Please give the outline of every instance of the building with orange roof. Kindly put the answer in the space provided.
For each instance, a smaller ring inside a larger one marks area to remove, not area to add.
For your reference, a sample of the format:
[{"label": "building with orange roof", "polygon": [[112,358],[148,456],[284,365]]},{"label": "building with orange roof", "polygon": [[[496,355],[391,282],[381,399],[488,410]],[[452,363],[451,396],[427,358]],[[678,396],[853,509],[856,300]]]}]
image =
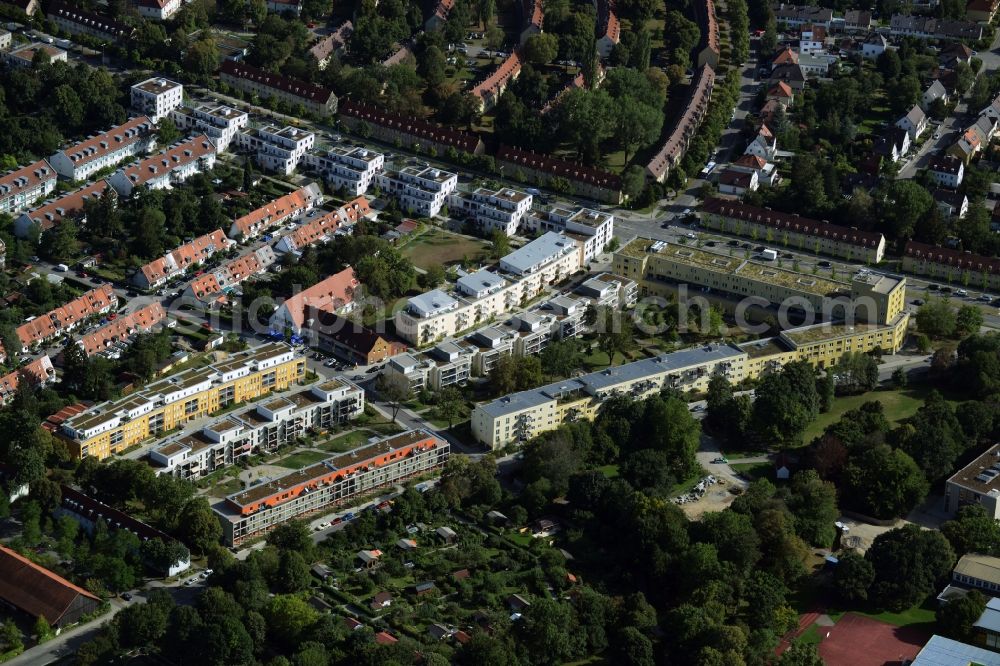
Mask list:
[{"label": "building with orange roof", "polygon": [[759,156],[750,154],[744,154],[730,165],[728,169],[735,172],[752,173],[756,173],[758,184],[764,186],[773,186],[778,182],[779,178],[777,170],[774,164],[768,162]]},{"label": "building with orange roof", "polygon": [[271,247],[266,245],[256,251],[241,256],[221,265],[209,272],[192,280],[184,291],[184,296],[206,302],[219,302],[224,299],[225,293],[241,283],[251,276],[262,273],[274,262],[274,254]]},{"label": "building with orange roof", "polygon": [[86,180],[95,172],[117,164],[123,160],[148,152],[155,142],[155,124],[146,116],[137,116],[122,124],[57,152],[49,158],[49,162],[59,175],[73,181]]},{"label": "building with orange roof", "polygon": [[62,2],[53,1],[46,3],[46,18],[63,31],[70,34],[81,34],[93,37],[103,42],[116,41],[120,43],[129,40],[136,30],[128,25],[100,14],[66,4]]},{"label": "building with orange roof", "polygon": [[780,65],[789,64],[798,64],[799,60],[799,54],[790,47],[785,47],[772,59],[772,68]]},{"label": "building with orange roof", "polygon": [[180,246],[162,257],[146,264],[136,271],[131,280],[133,284],[142,289],[151,289],[159,287],[171,278],[182,273],[194,265],[206,260],[219,251],[227,249],[232,243],[225,235],[220,228]]},{"label": "building with orange roof", "polygon": [[85,204],[89,201],[97,201],[108,188],[107,180],[100,180],[57,198],[50,200],[35,208],[21,213],[14,221],[14,234],[21,238],[27,238],[35,225],[42,232],[60,224],[65,219],[83,219]]},{"label": "building with orange roof", "polygon": [[598,29],[600,36],[597,40],[596,45],[599,56],[603,59],[609,58],[613,49],[620,41],[620,23],[616,14],[614,0],[597,0],[598,10]]},{"label": "building with orange roof", "polygon": [[172,17],[181,8],[182,4],[181,0],[134,0],[134,4],[137,8],[139,13],[142,17],[161,21],[165,21]]},{"label": "building with orange roof", "polygon": [[166,319],[166,312],[161,303],[153,302],[129,314],[123,315],[94,331],[83,336],[77,343],[88,357],[106,350],[115,343],[127,341],[131,336],[137,333],[150,331],[153,327]]},{"label": "building with orange roof", "polygon": [[334,211],[321,213],[316,212],[289,233],[282,236],[274,247],[275,251],[284,253],[293,252],[299,252],[306,247],[317,242],[324,242],[334,235],[342,233],[360,219],[373,214],[368,201],[365,197],[358,197]]},{"label": "building with orange roof", "polygon": [[16,214],[27,208],[37,200],[46,196],[54,190],[57,178],[57,174],[47,160],[40,160],[31,164],[17,169],[0,176],[0,213]]},{"label": "building with orange roof", "polygon": [[986,23],[991,23],[996,14],[1000,4],[1000,0],[969,0],[966,7],[965,18],[971,21]]},{"label": "building with orange roof", "polygon": [[479,100],[480,110],[492,108],[497,102],[509,83],[516,79],[519,75],[522,67],[522,57],[516,49],[501,63],[499,67],[484,80],[475,86],[472,90],[472,94]]},{"label": "building with orange roof", "polygon": [[101,600],[91,593],[21,555],[7,547],[0,545],[0,597],[4,602],[34,618],[44,617],[50,626],[58,629],[78,622],[83,616],[93,614],[100,607]]},{"label": "building with orange roof", "polygon": [[701,47],[698,53],[697,62],[697,67],[708,65],[714,69],[718,67],[720,59],[719,30],[715,6],[713,0],[702,0],[695,4],[695,11],[701,32]]},{"label": "building with orange roof", "polygon": [[308,111],[324,116],[334,115],[337,110],[337,97],[329,89],[310,83],[263,70],[240,62],[225,60],[219,68],[220,80],[231,87],[266,98],[280,99],[294,106],[301,104]]},{"label": "building with orange roof", "polygon": [[235,220],[229,231],[229,237],[240,239],[244,241],[253,238],[274,227],[305,214],[323,201],[323,196],[319,186],[315,183],[311,183],[291,193],[278,198]]},{"label": "building with orange roof", "polygon": [[524,20],[524,27],[520,35],[520,44],[523,45],[531,35],[543,32],[544,20],[543,0],[523,0],[522,9]]},{"label": "building with orange roof", "polygon": [[696,74],[688,88],[688,95],[681,115],[663,144],[646,167],[647,176],[659,182],[664,182],[671,170],[679,165],[707,110],[714,88],[715,72],[707,63]]},{"label": "building with orange roof", "polygon": [[270,329],[277,331],[289,330],[294,335],[300,335],[303,329],[312,323],[306,320],[306,310],[310,308],[341,314],[349,312],[354,306],[356,297],[360,295],[358,291],[361,285],[357,279],[353,268],[349,267],[294,295],[284,300],[272,316],[269,322]]},{"label": "building with orange roof", "polygon": [[22,378],[26,378],[30,382],[37,385],[43,385],[55,378],[55,371],[50,358],[47,354],[35,360],[0,378],[0,405],[5,404],[16,393]]},{"label": "building with orange roof", "polygon": [[782,106],[786,107],[794,102],[794,92],[790,86],[783,81],[779,81],[767,91],[766,100],[777,100]]},{"label": "building with orange roof", "polygon": [[177,144],[155,155],[136,162],[115,172],[108,180],[120,196],[129,197],[136,188],[145,186],[151,189],[161,189],[170,188],[173,184],[182,182],[193,175],[212,168],[216,159],[216,147],[204,133],[193,138]]},{"label": "building with orange roof", "polygon": [[87,292],[75,299],[43,315],[38,316],[24,323],[15,330],[22,345],[21,353],[26,352],[29,348],[62,335],[73,329],[89,317],[110,311],[117,305],[117,298],[111,285],[104,284]]},{"label": "building with orange roof", "polygon": [[441,27],[447,20],[449,14],[454,4],[455,0],[439,0],[436,4],[433,12],[429,18],[425,21],[425,30],[430,31]]},{"label": "building with orange roof", "polygon": [[570,182],[570,194],[587,197],[610,203],[622,203],[621,176],[573,161],[501,144],[497,151],[496,157],[497,165],[509,169],[508,176],[520,171],[544,185],[558,178],[564,178]]},{"label": "building with orange roof", "polygon": [[[409,430],[332,457],[310,466],[228,496],[211,507],[223,528],[223,543],[230,547],[264,534],[287,521],[317,514],[351,502],[357,497],[441,467],[446,463],[450,453],[448,442],[425,430]],[[362,560],[366,566],[373,565],[382,556],[381,551],[366,551]]]}]

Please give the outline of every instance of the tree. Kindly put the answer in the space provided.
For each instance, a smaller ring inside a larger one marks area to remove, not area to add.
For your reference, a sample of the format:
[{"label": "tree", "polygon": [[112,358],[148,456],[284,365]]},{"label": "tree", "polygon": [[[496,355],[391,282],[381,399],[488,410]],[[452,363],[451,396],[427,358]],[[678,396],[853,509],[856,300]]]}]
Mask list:
[{"label": "tree", "polygon": [[978,308],[972,305],[964,304],[959,308],[955,318],[955,323],[954,334],[959,337],[966,337],[974,333],[978,333],[983,325],[984,319],[982,311]]},{"label": "tree", "polygon": [[1000,554],[1000,524],[986,513],[985,509],[979,504],[973,504],[960,507],[954,519],[941,524],[940,531],[948,540],[958,557],[971,552],[993,555]]},{"label": "tree", "polygon": [[782,654],[778,662],[779,666],[824,666],[824,662],[818,652],[816,644],[803,642],[793,642],[789,648]]},{"label": "tree", "polygon": [[445,271],[443,267],[437,263],[426,268],[423,274],[418,275],[419,285],[423,288],[429,290],[435,288],[443,282],[445,278]]},{"label": "tree", "polygon": [[214,546],[218,544],[222,535],[222,528],[204,497],[197,497],[190,500],[182,509],[179,520],[179,531],[182,538],[194,554],[199,555],[209,552]]},{"label": "tree", "polygon": [[424,79],[429,87],[439,86],[445,79],[446,59],[444,54],[438,46],[432,44],[425,49],[419,60],[418,67],[418,71]]},{"label": "tree", "polygon": [[279,566],[275,577],[278,588],[285,592],[294,593],[307,589],[311,581],[310,569],[308,564],[300,553],[295,551],[284,550],[281,554]]},{"label": "tree", "polygon": [[266,18],[268,13],[266,0],[250,0],[249,5],[249,15],[256,26],[260,26]]},{"label": "tree", "polygon": [[795,517],[795,532],[811,545],[822,547],[830,547],[835,537],[834,524],[840,514],[836,502],[836,489],[832,483],[821,479],[815,470],[802,470],[793,475],[786,500],[789,509]]},{"label": "tree", "polygon": [[281,524],[272,531],[267,537],[267,543],[283,551],[297,552],[306,558],[311,558],[314,546],[307,523],[301,520],[293,520]]},{"label": "tree", "polygon": [[80,245],[77,239],[78,229],[75,223],[71,220],[64,220],[59,224],[54,226],[43,233],[40,245],[40,253],[54,263],[63,263],[70,262],[79,255]]},{"label": "tree", "polygon": [[34,625],[33,632],[39,644],[45,642],[55,636],[50,625],[43,615],[39,615]]},{"label": "tree", "polygon": [[448,422],[448,429],[452,428],[455,420],[465,416],[468,412],[465,398],[456,386],[447,386],[438,393],[434,412],[437,417]]},{"label": "tree", "polygon": [[892,374],[891,379],[893,387],[897,389],[902,389],[906,387],[908,383],[908,376],[906,370],[902,367],[897,367]]},{"label": "tree", "polygon": [[986,597],[977,590],[970,590],[965,596],[954,599],[938,606],[936,611],[937,629],[938,633],[954,640],[966,643],[973,643],[973,626],[985,610],[987,601]]},{"label": "tree", "polygon": [[614,137],[618,144],[624,151],[624,161],[628,163],[630,153],[637,149],[650,144],[658,138],[662,128],[663,114],[661,109],[651,106],[631,97],[626,97],[619,100],[615,122]]},{"label": "tree", "polygon": [[523,47],[523,51],[525,59],[532,64],[541,65],[548,64],[558,56],[559,44],[558,36],[552,33],[545,33],[535,33],[528,37]]},{"label": "tree", "polygon": [[850,459],[843,469],[842,499],[851,507],[880,519],[889,519],[905,515],[924,499],[928,490],[927,480],[913,459],[903,451],[882,444],[873,447]]},{"label": "tree", "polygon": [[755,391],[755,400],[753,404],[753,414],[754,430],[759,441],[766,442],[792,443],[797,442],[806,426],[815,418],[819,410],[819,396],[816,389],[815,373],[809,362],[794,362],[786,365],[781,372],[768,375],[761,379]]},{"label": "tree", "polygon": [[616,663],[624,664],[632,666],[654,666],[656,662],[652,641],[637,628],[629,626],[623,629],[617,643],[617,656]]},{"label": "tree", "polygon": [[319,616],[304,600],[296,596],[288,595],[278,595],[269,600],[263,612],[268,628],[280,642],[290,647],[296,646],[309,627],[315,623]]},{"label": "tree", "polygon": [[920,332],[933,338],[941,338],[950,337],[954,334],[957,322],[955,310],[947,300],[935,298],[929,298],[924,304],[919,307],[915,316],[916,322]]},{"label": "tree", "polygon": [[157,123],[157,142],[163,146],[169,146],[183,138],[183,134],[178,129],[173,121],[168,117],[164,117]]},{"label": "tree", "polygon": [[172,539],[166,540],[158,538],[147,539],[142,543],[140,549],[143,561],[148,566],[161,575],[167,575],[170,569],[179,563],[188,559],[190,554],[186,547],[178,541]]},{"label": "tree", "polygon": [[214,73],[218,66],[219,58],[219,50],[213,38],[205,38],[196,42],[189,47],[184,59],[184,69],[200,79],[205,79]]},{"label": "tree", "polygon": [[490,240],[491,244],[490,249],[490,257],[496,260],[503,257],[511,252],[510,239],[501,229],[494,229],[491,233]]},{"label": "tree", "polygon": [[871,355],[860,352],[847,352],[842,356],[833,370],[837,385],[844,393],[852,394],[868,392],[875,389],[878,384],[878,364]]},{"label": "tree", "polygon": [[398,413],[403,403],[410,399],[412,392],[408,386],[395,381],[388,380],[385,374],[379,376],[376,382],[376,390],[380,398],[389,404],[392,411],[392,419],[394,423]]},{"label": "tree", "polygon": [[541,352],[540,359],[543,371],[547,375],[553,377],[569,377],[582,367],[584,355],[581,350],[581,346],[578,340],[574,338],[551,341]]},{"label": "tree", "polygon": [[872,564],[875,575],[870,594],[873,601],[881,607],[898,612],[921,603],[935,590],[938,583],[947,577],[955,563],[955,555],[947,540],[938,531],[925,531],[912,523],[878,535],[864,556]]},{"label": "tree", "polygon": [[854,603],[864,601],[868,598],[868,590],[874,579],[874,568],[868,560],[854,551],[847,551],[840,556],[833,578],[835,588],[842,599],[848,603]]},{"label": "tree", "polygon": [[554,665],[568,661],[579,655],[579,641],[580,637],[571,608],[566,604],[547,598],[538,598],[524,610],[522,619],[517,623],[518,635],[527,653],[533,655],[534,663]]},{"label": "tree", "polygon": [[955,414],[954,407],[935,391],[931,391],[923,406],[899,429],[893,433],[900,446],[910,455],[930,480],[936,480],[948,475],[953,471],[956,460],[965,447],[966,443],[963,430]]}]

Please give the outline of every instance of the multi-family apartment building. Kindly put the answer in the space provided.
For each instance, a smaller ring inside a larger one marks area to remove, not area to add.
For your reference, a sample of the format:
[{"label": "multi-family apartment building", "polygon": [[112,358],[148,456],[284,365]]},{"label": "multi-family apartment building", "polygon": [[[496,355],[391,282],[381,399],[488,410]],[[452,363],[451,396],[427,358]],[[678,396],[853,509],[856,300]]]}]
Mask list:
[{"label": "multi-family apartment building", "polygon": [[473,154],[480,154],[485,150],[485,146],[479,136],[473,133],[442,126],[409,115],[397,114],[380,107],[345,99],[339,108],[339,119],[346,126],[356,131],[362,128],[372,136],[386,143],[399,143],[405,146],[427,152],[433,149],[442,155],[451,150]]},{"label": "multi-family apartment building", "polygon": [[450,447],[446,441],[426,431],[411,430],[366,445],[272,480],[233,494],[214,505],[213,509],[223,528],[223,544],[236,546],[250,539],[264,534],[282,523],[333,509],[357,497],[443,467],[449,457]]},{"label": "multi-family apartment building", "polygon": [[319,348],[355,365],[370,365],[386,361],[390,358],[405,351],[406,346],[379,332],[329,310],[308,306],[304,314],[305,322],[309,322],[308,331],[316,336]]},{"label": "multi-family apartment building", "polygon": [[171,18],[179,11],[182,6],[182,0],[135,0],[134,3],[141,17],[162,21],[165,21]]},{"label": "multi-family apartment building", "polygon": [[715,82],[715,70],[708,64],[704,64],[695,74],[689,87],[682,115],[660,148],[646,166],[647,177],[663,183],[670,174],[680,163],[708,108]]},{"label": "multi-family apartment building", "polygon": [[229,231],[229,237],[247,241],[275,227],[304,215],[323,202],[323,196],[320,187],[313,182],[288,194],[278,198],[251,212],[235,220]]},{"label": "multi-family apartment building", "polygon": [[384,167],[384,154],[366,148],[356,147],[336,146],[325,152],[311,152],[304,155],[303,163],[306,167],[318,173],[332,188],[345,191],[348,196],[359,196],[365,193]]},{"label": "multi-family apartment building", "polygon": [[148,157],[116,171],[108,180],[120,196],[129,197],[136,188],[145,186],[150,189],[166,189],[196,174],[213,168],[217,155],[215,146],[207,136],[203,134],[175,145],[155,155]]},{"label": "multi-family apartment building", "polygon": [[496,159],[498,167],[502,167],[510,178],[522,173],[524,178],[533,179],[542,184],[551,184],[555,181],[562,183],[562,178],[570,182],[570,194],[591,198],[608,203],[620,204],[622,200],[622,185],[620,176],[575,162],[558,158],[524,149],[501,145],[497,152]]},{"label": "multi-family apartment building", "polygon": [[940,19],[929,16],[915,15],[893,14],[890,20],[890,35],[898,37],[906,36],[921,39],[935,39],[979,41],[983,35],[983,26],[975,22],[962,20]]},{"label": "multi-family apartment building", "polygon": [[494,107],[507,86],[519,76],[523,63],[522,55],[515,49],[495,70],[482,81],[473,87],[471,94],[477,100],[480,112]]},{"label": "multi-family apartment building", "polygon": [[572,209],[555,206],[547,211],[525,217],[523,225],[526,230],[532,232],[556,232],[576,240],[581,246],[583,253],[582,261],[585,263],[591,261],[604,250],[613,237],[614,227],[614,214],[587,208]]},{"label": "multi-family apartment building", "polygon": [[808,5],[796,5],[780,3],[774,10],[776,20],[791,27],[798,27],[809,24],[820,25],[828,29],[834,17],[832,9]]},{"label": "multi-family apartment building", "polygon": [[344,314],[351,311],[360,295],[361,284],[357,279],[353,268],[349,267],[285,299],[272,315],[269,321],[270,330],[282,332],[287,331],[292,335],[300,335],[305,327],[309,326],[306,314],[311,309],[328,311],[337,314]]},{"label": "multi-family apartment building", "polygon": [[13,41],[12,35],[9,31],[5,30],[0,30],[0,50],[5,50],[9,49],[12,45]]},{"label": "multi-family apartment building", "polygon": [[154,326],[166,321],[166,311],[161,303],[157,301],[142,307],[130,313],[121,315],[114,320],[83,336],[76,342],[88,357],[111,349],[116,345],[125,344],[130,338],[138,333],[150,331]]},{"label": "multi-family apartment building", "polygon": [[342,52],[347,44],[353,32],[353,25],[352,21],[348,20],[342,23],[335,31],[319,39],[309,50],[310,56],[316,61],[318,69],[324,70],[332,59],[334,55]]},{"label": "multi-family apartment building", "polygon": [[501,259],[499,266],[501,272],[483,270],[459,280],[454,295],[435,289],[410,299],[395,317],[396,334],[407,341],[421,346],[481,324],[491,319],[505,315],[536,297],[548,286],[564,279],[579,270],[582,264],[582,251],[576,241],[564,235],[550,232]]},{"label": "multi-family apartment building", "polygon": [[839,257],[852,261],[863,261],[872,265],[879,262],[884,258],[886,242],[882,234],[845,227],[768,209],[753,206],[737,201],[715,198],[704,201],[700,217],[702,226],[727,233],[753,238],[758,241]]},{"label": "multi-family apartment building", "polygon": [[379,186],[385,193],[396,197],[401,209],[422,217],[435,217],[448,200],[448,196],[457,188],[458,179],[457,174],[430,167],[407,166],[400,170],[380,173],[377,178]]},{"label": "multi-family apartment building", "polygon": [[133,28],[114,19],[57,1],[47,3],[46,17],[61,31],[74,35],[83,34],[107,42],[114,42],[121,43],[130,38],[134,32]]},{"label": "multi-family apartment building", "polygon": [[55,189],[57,174],[50,164],[45,160],[40,160],[34,163],[17,169],[0,176],[0,212],[14,215],[30,207],[37,201],[44,198]]},{"label": "multi-family apartment building", "polygon": [[167,116],[174,109],[180,106],[183,101],[183,88],[182,84],[160,77],[154,77],[131,86],[131,105],[134,110],[149,117],[154,123]]},{"label": "multi-family apartment building", "polygon": [[337,97],[330,90],[313,84],[265,71],[241,62],[225,60],[219,70],[220,80],[231,87],[257,95],[262,98],[274,98],[296,106],[300,104],[309,112],[326,117],[337,113]]},{"label": "multi-family apartment building", "polygon": [[638,300],[638,284],[633,280],[609,273],[601,273],[581,283],[574,293],[588,299],[597,307],[605,306],[615,308],[624,308],[633,306]]},{"label": "multi-family apartment building", "polygon": [[14,330],[22,346],[20,352],[24,353],[32,347],[66,334],[78,326],[90,317],[108,312],[117,306],[118,300],[111,285],[105,284],[91,290],[43,315],[31,318]]},{"label": "multi-family apartment building", "polygon": [[55,379],[55,370],[50,357],[46,354],[5,375],[0,378],[0,405],[4,405],[17,394],[18,389],[23,380],[29,381],[29,385],[40,386],[46,385]]},{"label": "multi-family apartment building", "polygon": [[422,390],[438,391],[446,387],[464,382],[472,376],[473,349],[463,342],[443,342],[422,354],[400,354],[390,359],[382,373],[385,380],[415,393]]},{"label": "multi-family apartment building", "polygon": [[54,153],[48,161],[60,176],[73,181],[81,181],[89,179],[91,175],[100,170],[114,166],[123,160],[147,153],[155,143],[155,125],[146,115],[130,119],[125,123]]},{"label": "multi-family apartment building", "polygon": [[50,200],[35,208],[23,212],[14,219],[14,234],[21,238],[28,238],[36,226],[39,232],[43,232],[62,223],[66,219],[85,221],[85,206],[87,202],[99,200],[109,187],[106,180],[100,180],[57,198]]},{"label": "multi-family apartment building", "polygon": [[217,252],[226,250],[232,243],[219,228],[210,233],[196,238],[176,248],[162,257],[148,263],[141,267],[132,277],[132,283],[141,289],[153,289],[159,287],[173,277],[179,275],[193,266],[210,258]]},{"label": "multi-family apartment building", "polygon": [[959,281],[964,284],[983,289],[1000,289],[1000,259],[975,254],[957,249],[941,247],[909,240],[904,249],[902,269],[907,272],[946,282]]},{"label": "multi-family apartment building", "polygon": [[273,453],[280,447],[294,442],[308,433],[322,431],[346,423],[364,412],[364,391],[350,382],[337,379],[329,379],[307,388],[261,401],[250,409],[222,417],[193,431],[174,436],[150,450],[150,460],[158,474],[168,474],[184,479],[197,480],[218,469],[235,464],[255,453]]},{"label": "multi-family apartment building", "polygon": [[297,16],[301,13],[301,0],[267,0],[266,4],[268,12],[280,14],[292,13]]},{"label": "multi-family apartment building", "polygon": [[848,282],[783,268],[767,262],[759,262],[688,246],[637,238],[624,245],[614,254],[613,269],[615,273],[640,283],[640,295],[668,295],[676,284],[694,285],[741,297],[754,297],[776,306],[784,305],[793,309],[820,315],[827,321],[845,318],[883,325],[895,324],[905,312],[905,278],[878,274],[868,271],[860,271]]},{"label": "multi-family apartment building", "polygon": [[255,250],[224,263],[202,274],[189,282],[183,293],[183,297],[198,300],[209,307],[225,302],[227,294],[249,277],[263,273],[275,262],[276,257],[272,247],[267,244]]},{"label": "multi-family apartment building", "polygon": [[9,50],[3,54],[6,64],[11,67],[28,69],[34,67],[36,56],[45,56],[49,63],[62,62],[67,62],[68,58],[67,52],[57,47],[42,43],[33,43]]},{"label": "multi-family apartment building", "polygon": [[362,196],[352,200],[331,212],[314,210],[291,231],[283,235],[274,246],[275,251],[283,253],[299,253],[304,248],[315,243],[323,242],[335,235],[349,233],[352,227],[359,219],[372,216],[373,212],[367,199]]},{"label": "multi-family apartment building", "polygon": [[933,156],[928,165],[928,174],[934,182],[941,186],[956,189],[962,183],[964,176],[964,164],[962,160],[952,155]]},{"label": "multi-family apartment building", "polygon": [[280,343],[269,343],[253,349],[231,355],[228,359],[200,368],[186,370],[153,382],[133,393],[120,399],[97,404],[64,420],[59,427],[59,434],[66,442],[72,455],[76,458],[91,456],[102,459],[136,445],[146,439],[177,428],[194,419],[209,416],[230,405],[256,399],[272,392],[285,390],[303,379],[305,374],[305,359],[296,355],[290,346]]},{"label": "multi-family apartment building", "polygon": [[191,107],[181,106],[170,111],[170,118],[181,132],[205,134],[211,139],[218,152],[225,152],[240,130],[248,126],[249,116],[246,112],[227,106],[198,105]]},{"label": "multi-family apartment building", "polygon": [[1000,475],[1000,445],[992,445],[974,460],[951,476],[947,481],[945,487],[945,511],[952,516],[963,506],[978,504],[984,508],[988,516],[994,519],[1000,519],[1000,481],[996,481]]},{"label": "multi-family apartment building", "polygon": [[245,129],[236,136],[236,142],[239,148],[254,155],[256,163],[266,170],[288,175],[295,169],[306,154],[315,144],[315,134],[289,126],[279,128],[273,125],[267,125],[262,127]]},{"label": "multi-family apartment building", "polygon": [[454,191],[449,198],[449,211],[452,216],[469,219],[482,231],[489,232],[497,230],[508,236],[516,234],[523,218],[530,212],[533,198],[531,194],[505,187],[495,190],[481,187],[470,193]]}]

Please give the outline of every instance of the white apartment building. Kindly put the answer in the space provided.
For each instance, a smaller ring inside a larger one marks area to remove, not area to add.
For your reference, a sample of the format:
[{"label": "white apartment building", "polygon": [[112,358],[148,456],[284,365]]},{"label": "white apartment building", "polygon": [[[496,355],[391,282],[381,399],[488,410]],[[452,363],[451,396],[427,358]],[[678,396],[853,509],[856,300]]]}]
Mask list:
[{"label": "white apartment building", "polygon": [[319,173],[332,188],[345,190],[348,196],[354,197],[364,194],[384,167],[384,155],[366,148],[337,146],[324,153],[312,152],[305,155],[303,162],[306,167]]},{"label": "white apartment building", "polygon": [[556,207],[544,214],[527,216],[524,220],[524,227],[529,231],[556,232],[572,237],[583,246],[583,263],[589,262],[601,253],[614,236],[614,218],[612,214],[586,208],[581,208],[575,211],[560,207]]},{"label": "white apartment building", "polygon": [[444,342],[421,354],[400,354],[391,358],[383,371],[386,380],[401,386],[413,392],[424,390],[439,391],[446,387],[466,381],[472,374],[473,349],[464,342]]},{"label": "white apartment building", "polygon": [[153,77],[131,87],[131,104],[133,109],[149,117],[154,123],[167,116],[174,109],[180,106],[183,100],[183,88],[182,84],[160,77]]},{"label": "white apartment building", "polygon": [[292,173],[304,156],[315,144],[315,134],[289,126],[282,128],[272,125],[267,125],[259,128],[252,128],[239,132],[236,138],[236,142],[239,148],[253,153],[258,164],[264,169],[286,175]]},{"label": "white apartment building", "polygon": [[137,187],[145,186],[151,189],[165,189],[182,182],[194,174],[210,169],[214,166],[216,158],[216,148],[206,135],[202,134],[191,139],[175,145],[155,155],[136,162],[115,172],[108,180],[120,196],[129,197]]},{"label": "white apartment building", "polygon": [[5,213],[13,215],[29,208],[37,201],[44,198],[55,189],[57,177],[56,172],[46,160],[41,160],[0,176],[0,213]]},{"label": "white apartment building", "polygon": [[629,395],[639,400],[667,388],[705,391],[712,376],[721,375],[734,384],[744,378],[748,353],[732,344],[711,344],[634,362],[531,390],[512,394],[475,408],[471,416],[472,433],[477,440],[493,449],[500,448],[508,444],[527,440],[543,432],[554,429],[564,422],[579,419],[592,419],[605,400],[615,395]]},{"label": "white apartment building", "polygon": [[91,137],[54,154],[48,160],[60,176],[73,181],[81,181],[86,180],[97,171],[116,165],[123,160],[148,152],[155,144],[155,126],[148,116],[139,116],[96,136]]},{"label": "white apartment building", "polygon": [[240,130],[248,126],[249,116],[246,112],[226,106],[220,106],[198,105],[193,107],[182,106],[172,110],[169,116],[179,130],[186,133],[202,133],[208,136],[215,145],[218,152],[224,152]]},{"label": "white apartment building", "polygon": [[429,167],[408,166],[398,171],[379,173],[378,184],[385,193],[395,196],[402,210],[421,217],[435,217],[447,202],[449,195],[457,189],[458,178],[456,174]]},{"label": "white apartment building", "polygon": [[413,344],[425,345],[439,339],[479,325],[493,318],[503,316],[533,299],[547,287],[564,279],[581,268],[582,251],[577,243],[566,236],[550,232],[501,259],[500,266],[505,276],[489,271],[483,271],[461,278],[453,296],[437,288],[408,300],[406,306],[395,314],[396,334]]},{"label": "white apartment building", "polygon": [[346,380],[331,379],[293,393],[273,397],[248,410],[237,412],[215,420],[197,430],[172,437],[150,451],[150,458],[159,474],[169,474],[185,479],[198,479],[222,467],[229,466],[254,453],[271,453],[311,431],[325,430],[347,422],[361,415],[364,409],[364,391]]},{"label": "white apartment building", "polygon": [[638,296],[638,285],[635,281],[609,273],[602,273],[585,281],[574,292],[591,300],[596,307],[605,306],[616,308],[630,307],[636,303]]},{"label": "white apartment building", "polygon": [[938,184],[944,187],[955,189],[963,183],[964,173],[964,164],[962,160],[950,155],[934,156],[928,165],[928,175]]},{"label": "white apartment building", "polygon": [[517,232],[523,218],[531,209],[533,198],[531,194],[504,187],[494,191],[481,187],[470,193],[454,192],[449,199],[450,212],[452,216],[470,219],[484,232],[500,231],[510,237]]}]

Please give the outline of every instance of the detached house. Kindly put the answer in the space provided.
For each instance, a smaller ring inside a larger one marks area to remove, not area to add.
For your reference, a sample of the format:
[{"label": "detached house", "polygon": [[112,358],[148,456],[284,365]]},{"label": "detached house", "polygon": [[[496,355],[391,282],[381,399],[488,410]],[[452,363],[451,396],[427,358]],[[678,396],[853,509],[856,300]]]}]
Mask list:
[{"label": "detached house", "polygon": [[909,112],[895,123],[896,127],[907,132],[911,140],[916,140],[926,129],[928,125],[928,120],[926,114],[915,104]]},{"label": "detached house", "polygon": [[783,81],[779,81],[775,85],[771,86],[767,92],[766,101],[775,100],[785,108],[794,103],[794,92],[790,86]]},{"label": "detached house", "polygon": [[998,95],[991,103],[980,112],[980,116],[985,116],[995,121],[1000,121],[1000,95]]},{"label": "detached house", "polygon": [[766,125],[762,125],[757,135],[754,139],[747,147],[744,154],[756,156],[767,162],[774,160],[777,150],[777,144],[776,139],[773,134]]},{"label": "detached house", "polygon": [[910,136],[908,132],[897,127],[893,127],[887,131],[881,136],[876,138],[874,147],[877,154],[881,155],[894,162],[899,162],[909,150],[911,145]]},{"label": "detached house", "polygon": [[958,219],[962,219],[966,216],[969,206],[969,201],[966,195],[953,190],[937,188],[932,192],[932,196],[942,214],[949,217],[954,217]]},{"label": "detached house", "polygon": [[888,42],[882,33],[872,33],[865,41],[862,45],[862,58],[872,60],[876,59],[889,48]]},{"label": "detached house", "polygon": [[748,173],[752,172],[757,174],[757,181],[759,185],[769,187],[774,185],[778,182],[779,178],[775,165],[758,156],[750,154],[744,154],[729,166],[730,170]]},{"label": "detached house", "polygon": [[719,177],[718,188],[720,193],[740,196],[749,191],[756,191],[759,186],[758,177],[756,171],[750,171],[748,172],[735,170],[730,167],[722,171]]},{"label": "detached house", "polygon": [[962,183],[964,174],[964,164],[962,160],[952,155],[945,155],[943,156],[936,156],[932,158],[928,166],[928,174],[938,185],[949,188],[955,189]]},{"label": "detached house", "polygon": [[932,103],[937,99],[941,99],[944,103],[948,103],[949,99],[949,95],[947,90],[943,84],[938,80],[934,80],[923,93],[921,99],[921,106],[926,111]]},{"label": "detached house", "polygon": [[806,76],[801,67],[797,64],[785,64],[774,67],[768,80],[768,85],[772,86],[780,82],[784,82],[795,91],[800,91],[805,88]]}]

